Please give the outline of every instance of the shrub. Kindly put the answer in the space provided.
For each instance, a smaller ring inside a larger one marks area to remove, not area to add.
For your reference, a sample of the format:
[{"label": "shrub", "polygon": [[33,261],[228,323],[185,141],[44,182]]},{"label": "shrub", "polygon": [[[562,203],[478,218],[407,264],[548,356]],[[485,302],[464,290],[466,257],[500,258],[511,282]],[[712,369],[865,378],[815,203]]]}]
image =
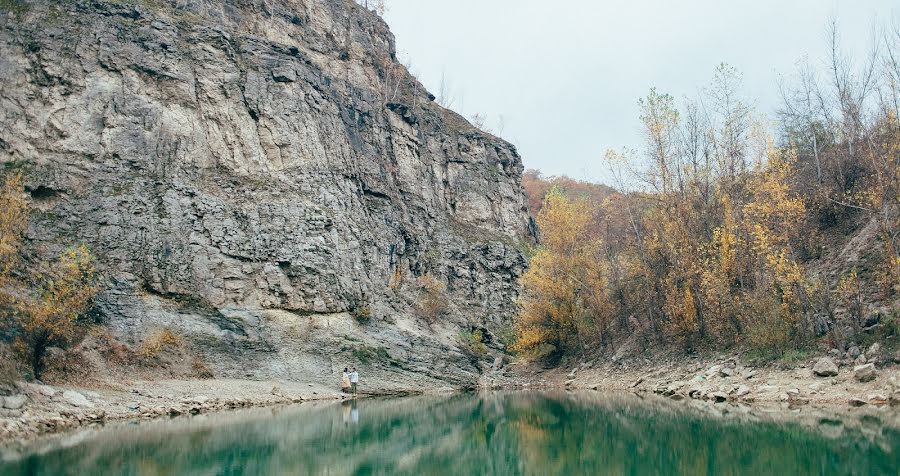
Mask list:
[{"label": "shrub", "polygon": [[141,347],[140,354],[147,359],[155,359],[163,350],[173,349],[181,347],[183,343],[183,339],[167,328],[162,328],[144,339]]},{"label": "shrub", "polygon": [[367,305],[358,307],[352,310],[350,314],[358,323],[363,324],[368,323],[371,319],[371,308]]},{"label": "shrub", "polygon": [[464,331],[460,333],[460,339],[464,349],[473,354],[480,356],[487,354],[487,347],[484,342],[484,336],[482,330],[476,329],[470,332]]},{"label": "shrub", "polygon": [[431,275],[427,274],[420,277],[417,281],[419,292],[416,308],[418,315],[430,323],[434,322],[448,313],[450,304],[449,300],[446,294],[446,286]]},{"label": "shrub", "polygon": [[210,379],[214,378],[214,375],[207,365],[201,358],[195,357],[192,363],[192,369],[195,373],[195,377],[202,379]]}]

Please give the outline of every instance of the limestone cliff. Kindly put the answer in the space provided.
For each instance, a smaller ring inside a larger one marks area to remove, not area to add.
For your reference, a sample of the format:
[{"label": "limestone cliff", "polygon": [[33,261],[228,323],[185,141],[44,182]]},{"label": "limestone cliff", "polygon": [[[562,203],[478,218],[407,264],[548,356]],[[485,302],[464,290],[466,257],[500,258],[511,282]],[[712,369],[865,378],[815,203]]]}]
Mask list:
[{"label": "limestone cliff", "polygon": [[[461,331],[484,327],[492,338],[509,324],[526,262],[520,250],[533,237],[520,183],[522,165],[514,146],[475,128],[457,114],[442,108],[396,60],[393,36],[381,19],[349,0],[5,0],[0,3],[0,158],[6,168],[23,168],[35,211],[28,237],[34,248],[50,254],[73,242],[87,242],[99,259],[108,283],[97,306],[115,336],[135,345],[156,328],[167,327],[183,332],[219,376],[330,380],[339,367],[364,365],[368,376],[396,384],[441,380],[463,386],[478,378],[478,363],[459,349],[456,338]],[[415,315],[416,278],[428,273],[446,285],[451,305],[449,315],[430,325]],[[350,313],[368,308],[373,318],[360,325]]]}]

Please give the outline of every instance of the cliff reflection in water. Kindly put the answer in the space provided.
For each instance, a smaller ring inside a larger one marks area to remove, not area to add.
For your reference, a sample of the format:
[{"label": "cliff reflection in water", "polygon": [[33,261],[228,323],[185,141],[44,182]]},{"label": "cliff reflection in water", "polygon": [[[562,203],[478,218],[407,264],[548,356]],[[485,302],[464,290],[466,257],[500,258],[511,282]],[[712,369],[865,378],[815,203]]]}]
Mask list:
[{"label": "cliff reflection in water", "polygon": [[151,422],[103,430],[80,440],[70,438],[19,459],[0,463],[0,474],[142,474],[543,474],[833,474],[900,475],[900,432],[870,419],[865,432],[829,419],[814,427],[769,421],[752,423],[738,418],[714,418],[692,410],[686,404],[648,403],[640,398],[598,394],[534,393],[529,392],[374,400],[323,403],[166,422]]}]

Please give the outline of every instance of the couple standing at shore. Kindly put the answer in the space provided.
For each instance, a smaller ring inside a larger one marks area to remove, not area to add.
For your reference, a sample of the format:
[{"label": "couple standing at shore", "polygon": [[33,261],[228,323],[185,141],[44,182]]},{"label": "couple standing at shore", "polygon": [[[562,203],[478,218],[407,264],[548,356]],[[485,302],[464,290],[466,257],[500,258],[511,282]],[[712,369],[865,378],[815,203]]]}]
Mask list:
[{"label": "couple standing at shore", "polygon": [[357,394],[359,377],[358,373],[355,367],[348,374],[348,368],[344,368],[342,376],[342,391],[345,393],[351,393],[355,395]]}]

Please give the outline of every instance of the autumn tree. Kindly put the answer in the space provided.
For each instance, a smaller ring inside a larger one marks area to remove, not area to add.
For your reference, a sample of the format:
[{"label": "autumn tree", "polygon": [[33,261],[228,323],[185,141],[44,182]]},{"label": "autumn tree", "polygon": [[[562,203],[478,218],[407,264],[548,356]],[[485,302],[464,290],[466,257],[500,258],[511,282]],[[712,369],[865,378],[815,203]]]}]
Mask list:
[{"label": "autumn tree", "polygon": [[90,307],[97,292],[97,275],[93,258],[84,245],[65,251],[39,278],[35,288],[28,296],[18,300],[16,307],[18,334],[16,341],[16,347],[30,365],[35,379],[40,379],[45,365],[44,358],[49,347],[61,347],[69,345],[77,335],[77,325],[79,320]]},{"label": "autumn tree", "polygon": [[521,313],[517,325],[517,340],[514,347],[525,354],[543,358],[557,356],[567,351],[582,350],[585,345],[597,342],[602,344],[612,316],[612,311],[607,294],[605,275],[601,259],[601,244],[598,238],[589,202],[584,199],[569,199],[556,188],[547,195],[537,221],[542,233],[542,242],[523,278],[525,294],[520,303]]},{"label": "autumn tree", "polygon": [[11,174],[5,178],[0,193],[0,305],[4,318],[4,327],[8,332],[7,338],[12,337],[18,354],[31,368],[34,378],[39,379],[45,366],[45,357],[47,349],[53,346],[67,346],[77,335],[77,325],[80,318],[90,306],[99,286],[93,258],[84,245],[67,250],[55,261],[21,269],[19,257],[23,250],[23,237],[27,224],[28,210],[23,191],[23,178],[21,174]]}]

